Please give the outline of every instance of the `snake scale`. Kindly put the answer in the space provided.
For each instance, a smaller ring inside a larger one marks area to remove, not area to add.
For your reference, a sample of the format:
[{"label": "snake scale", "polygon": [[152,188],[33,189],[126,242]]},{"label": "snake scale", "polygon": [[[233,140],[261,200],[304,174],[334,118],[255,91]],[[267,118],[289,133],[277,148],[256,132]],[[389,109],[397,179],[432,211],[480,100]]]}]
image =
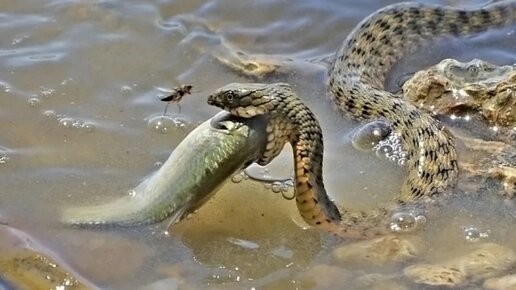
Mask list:
[{"label": "snake scale", "polygon": [[307,106],[303,104],[289,85],[281,83],[271,84],[234,83],[222,87],[209,96],[208,103],[245,118],[268,113],[271,117],[267,128],[268,142],[265,152],[257,163],[265,165],[278,155],[285,144],[290,143],[293,149],[295,166],[295,192],[297,206],[304,220],[310,225],[345,237],[358,238],[382,234],[387,231],[388,215],[401,204],[409,204],[437,194],[456,180],[458,168],[454,138],[436,119],[406,101],[400,96],[385,90],[384,85],[387,74],[395,63],[405,54],[431,40],[446,36],[460,37],[511,24],[516,22],[516,1],[502,1],[474,10],[466,10],[443,6],[413,3],[394,4],[377,11],[359,23],[344,41],[329,72],[329,92],[338,109],[358,120],[386,120],[401,137],[402,144],[408,152],[407,175],[396,201],[367,211],[339,210],[326,193],[322,176],[323,150],[322,132],[317,119]]}]

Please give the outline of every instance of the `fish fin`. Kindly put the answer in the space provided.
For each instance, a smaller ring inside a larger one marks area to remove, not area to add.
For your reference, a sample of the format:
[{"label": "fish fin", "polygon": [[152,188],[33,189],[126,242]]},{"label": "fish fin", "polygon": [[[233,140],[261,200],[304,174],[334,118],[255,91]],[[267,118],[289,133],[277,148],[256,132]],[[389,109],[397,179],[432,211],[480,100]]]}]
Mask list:
[{"label": "fish fin", "polygon": [[191,212],[193,211],[189,210],[190,206],[190,204],[186,204],[186,205],[180,208],[173,213],[172,213],[168,219],[168,222],[166,228],[165,228],[167,231],[177,223],[178,223],[182,220]]}]

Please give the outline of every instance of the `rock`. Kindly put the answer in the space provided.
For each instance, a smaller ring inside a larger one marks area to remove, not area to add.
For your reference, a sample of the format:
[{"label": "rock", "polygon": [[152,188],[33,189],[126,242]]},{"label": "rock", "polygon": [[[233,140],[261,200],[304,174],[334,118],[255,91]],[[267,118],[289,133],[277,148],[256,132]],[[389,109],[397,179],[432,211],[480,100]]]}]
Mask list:
[{"label": "rock", "polygon": [[516,290],[516,274],[511,274],[513,275],[502,276],[504,277],[491,278],[484,281],[483,287],[490,290]]},{"label": "rock", "polygon": [[404,236],[397,237],[393,235],[389,235],[373,239],[345,245],[337,248],[333,253],[334,257],[340,261],[348,263],[353,262],[365,263],[377,265],[384,265],[390,263],[397,263],[409,260],[413,258],[417,255],[417,247],[413,241]]},{"label": "rock", "polygon": [[400,284],[393,279],[397,278],[391,275],[375,274],[367,274],[357,278],[355,282],[356,285],[355,289],[379,290],[404,290],[409,289],[405,286]]},{"label": "rock", "polygon": [[458,112],[476,111],[482,115],[488,123],[508,127],[516,125],[516,65],[510,66],[497,66],[478,59],[465,63],[451,59],[445,59],[438,64],[426,70],[418,72],[402,86],[403,95],[412,102],[427,108],[436,113],[452,114]]},{"label": "rock", "polygon": [[441,264],[419,264],[407,267],[403,270],[404,275],[414,282],[420,284],[447,286],[458,286],[470,281],[474,282],[503,273],[515,264],[516,260],[516,255],[512,249],[493,243],[485,243],[477,246],[475,250],[465,255],[451,259]]},{"label": "rock", "polygon": [[307,288],[335,289],[345,285],[349,284],[353,277],[352,273],[349,271],[340,267],[323,264],[319,264],[312,267],[306,271],[299,275],[300,276],[298,279],[302,285],[307,285]]},{"label": "rock", "polygon": [[404,269],[403,274],[415,283],[422,284],[437,286],[458,286],[462,284],[466,281],[466,277],[465,273],[458,269],[451,267],[443,266],[439,265],[425,264],[420,264],[416,265],[410,266]]},{"label": "rock", "polygon": [[23,232],[5,225],[0,227],[0,273],[2,273],[0,280],[0,286],[9,285],[8,289],[12,288],[17,289],[43,290],[50,289],[93,289],[77,279],[65,265],[57,262],[52,253],[38,245],[32,238]]},{"label": "rock", "polygon": [[493,243],[484,243],[476,250],[464,256],[451,261],[452,264],[455,264],[474,281],[476,281],[497,275],[507,270],[515,264],[516,260],[516,254],[512,249]]},{"label": "rock", "polygon": [[471,153],[462,153],[460,181],[459,187],[468,191],[477,189],[479,181],[486,183],[491,179],[495,180],[500,185],[499,194],[507,198],[513,198],[516,194],[515,164],[514,160],[516,128],[516,65],[497,66],[478,59],[463,63],[452,59],[445,59],[438,64],[427,69],[418,72],[402,86],[403,96],[415,105],[459,123],[462,127],[467,128],[469,136],[465,136],[458,130],[453,130],[455,135]]}]

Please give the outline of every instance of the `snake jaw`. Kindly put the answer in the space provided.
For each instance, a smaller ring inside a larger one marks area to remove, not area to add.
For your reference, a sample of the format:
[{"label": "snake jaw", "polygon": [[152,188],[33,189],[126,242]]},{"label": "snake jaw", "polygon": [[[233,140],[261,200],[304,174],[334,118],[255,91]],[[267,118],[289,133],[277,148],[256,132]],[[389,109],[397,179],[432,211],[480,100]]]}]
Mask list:
[{"label": "snake jaw", "polygon": [[207,101],[208,105],[214,106],[220,108],[224,110],[228,110],[225,107],[225,106],[218,97],[218,94],[215,92],[216,93],[212,94],[209,96]]},{"label": "snake jaw", "polygon": [[245,107],[240,107],[229,110],[231,114],[239,116],[245,118],[249,118],[265,114],[265,110],[260,107],[249,106]]},{"label": "snake jaw", "polygon": [[234,115],[245,118],[249,118],[265,114],[272,110],[277,104],[276,98],[270,95],[276,91],[271,91],[271,87],[263,84],[245,83],[233,83],[220,88],[213,93],[208,98],[208,104],[220,108],[229,112]]},{"label": "snake jaw", "polygon": [[230,113],[237,116],[244,118],[248,118],[253,117],[247,113],[245,109],[246,108],[239,107],[237,108],[236,108],[229,110]]}]

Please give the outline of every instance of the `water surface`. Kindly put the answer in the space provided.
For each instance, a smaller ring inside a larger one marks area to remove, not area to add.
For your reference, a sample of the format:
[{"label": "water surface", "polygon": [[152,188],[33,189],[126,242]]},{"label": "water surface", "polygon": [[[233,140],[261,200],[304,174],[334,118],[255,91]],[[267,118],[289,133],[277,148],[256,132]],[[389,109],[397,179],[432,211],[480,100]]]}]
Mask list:
[{"label": "water surface", "polygon": [[[330,256],[335,240],[314,231],[301,229],[295,204],[251,181],[226,185],[217,196],[194,216],[167,235],[163,234],[164,224],[135,229],[97,231],[70,229],[57,223],[57,211],[69,205],[102,203],[123,195],[159,166],[182,139],[198,124],[215,114],[217,109],[206,105],[206,97],[214,89],[230,82],[252,81],[220,63],[210,54],[227,45],[247,53],[292,59],[296,69],[289,74],[269,77],[265,81],[282,81],[290,83],[313,109],[324,127],[326,145],[325,176],[328,191],[341,203],[356,205],[373,204],[392,197],[399,188],[402,170],[373,156],[353,150],[345,134],[357,123],[342,117],[333,110],[325,90],[326,70],[313,61],[332,55],[356,23],[371,12],[396,1],[364,0],[249,1],[229,0],[74,1],[2,0],[0,4],[0,133],[0,195],[2,216],[10,225],[23,229],[54,251],[76,271],[103,289],[136,289],[162,279],[169,283],[182,283],[191,289],[325,289],[329,278],[311,271],[322,264],[337,265],[345,273],[395,273],[399,266],[377,269],[334,261]],[[489,239],[516,248],[514,232],[508,227],[515,222],[501,213],[500,201],[487,197],[483,199],[457,199],[444,211],[441,218],[430,222],[422,235],[428,249],[423,258],[439,259],[468,246],[461,229],[465,226],[476,226],[491,230]],[[404,73],[417,71],[449,56],[465,61],[477,57],[499,64],[516,63],[514,26],[461,40],[450,40],[426,46],[410,55],[395,68],[388,84],[390,89],[396,90],[396,79]],[[182,83],[194,83],[194,94],[183,100],[180,113],[174,104],[167,111],[178,122],[165,128],[155,128],[153,121],[163,113],[164,105],[156,96]],[[277,175],[289,176],[292,164],[288,151],[267,168]],[[432,1],[432,3],[470,6],[481,5],[482,1],[449,1]],[[301,283],[300,276],[312,275],[312,283]]]}]

